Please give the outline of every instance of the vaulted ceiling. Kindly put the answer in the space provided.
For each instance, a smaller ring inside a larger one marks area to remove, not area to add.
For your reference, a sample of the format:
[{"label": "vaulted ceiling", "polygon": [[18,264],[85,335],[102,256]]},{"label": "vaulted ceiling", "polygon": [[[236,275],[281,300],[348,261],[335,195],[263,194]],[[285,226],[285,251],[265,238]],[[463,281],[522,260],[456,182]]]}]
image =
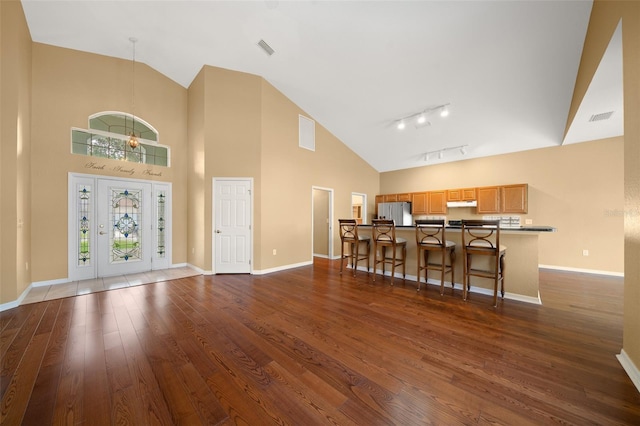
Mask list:
[{"label": "vaulted ceiling", "polygon": [[[572,124],[567,128],[567,120],[592,5],[592,1],[319,1],[227,1],[199,0],[91,1],[21,0],[33,41],[120,58],[133,58],[132,37],[136,38],[136,58],[187,88],[204,64],[260,75],[380,172],[617,136],[622,135],[622,77],[621,36],[618,28]],[[426,110],[426,122],[418,125],[409,119]],[[258,45],[261,40],[275,51],[270,56]],[[403,118],[407,118],[406,128],[400,132],[395,125]],[[440,105],[446,105],[450,116],[440,117]]]}]

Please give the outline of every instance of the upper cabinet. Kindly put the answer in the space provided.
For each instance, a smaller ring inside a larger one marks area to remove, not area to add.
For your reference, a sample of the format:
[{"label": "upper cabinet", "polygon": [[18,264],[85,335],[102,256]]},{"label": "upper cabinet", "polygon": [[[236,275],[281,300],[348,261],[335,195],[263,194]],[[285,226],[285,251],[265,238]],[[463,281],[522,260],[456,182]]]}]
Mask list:
[{"label": "upper cabinet", "polygon": [[528,184],[515,184],[509,185],[456,189],[433,191],[377,195],[375,199],[377,216],[377,205],[381,202],[412,202],[412,215],[447,215],[447,201],[477,201],[476,213],[483,215],[506,213],[519,213],[526,214],[528,210]]},{"label": "upper cabinet", "polygon": [[428,191],[428,210],[427,214],[447,214],[447,202],[446,191]]},{"label": "upper cabinet", "polygon": [[447,201],[471,201],[476,200],[476,188],[463,188],[461,189],[455,189],[447,190]]},{"label": "upper cabinet", "polygon": [[428,214],[428,192],[420,192],[418,193],[411,193],[412,199],[411,198],[412,205],[412,215],[424,215]]},{"label": "upper cabinet", "polygon": [[476,189],[477,195],[477,214],[483,214],[514,213],[528,213],[528,184],[518,184],[516,185],[510,185],[486,187],[481,187]]},{"label": "upper cabinet", "polygon": [[528,184],[519,184],[517,185],[507,185],[501,187],[501,202],[502,212],[507,213],[528,213]]},{"label": "upper cabinet", "polygon": [[476,189],[477,195],[477,208],[476,212],[479,214],[491,214],[500,213],[500,188],[496,186],[491,187],[481,187]]}]

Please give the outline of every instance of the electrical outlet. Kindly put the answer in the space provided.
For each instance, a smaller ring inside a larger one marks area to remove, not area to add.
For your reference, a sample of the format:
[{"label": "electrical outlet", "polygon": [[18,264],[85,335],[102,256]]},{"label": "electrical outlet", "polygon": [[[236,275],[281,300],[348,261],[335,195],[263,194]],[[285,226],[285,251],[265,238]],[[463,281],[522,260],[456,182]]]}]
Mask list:
[{"label": "electrical outlet", "polygon": [[274,257],[276,254],[277,256],[277,251],[274,247],[273,252]]},{"label": "electrical outlet", "polygon": [[589,250],[585,249],[584,248],[582,252],[583,256],[589,256]]},{"label": "electrical outlet", "polygon": [[192,254],[195,254],[195,248],[192,248]]},{"label": "electrical outlet", "polygon": [[525,224],[527,225],[531,225],[533,224],[533,220],[531,219],[525,219]]},{"label": "electrical outlet", "polygon": [[27,272],[29,269],[29,263],[27,262],[26,261],[25,265]]}]

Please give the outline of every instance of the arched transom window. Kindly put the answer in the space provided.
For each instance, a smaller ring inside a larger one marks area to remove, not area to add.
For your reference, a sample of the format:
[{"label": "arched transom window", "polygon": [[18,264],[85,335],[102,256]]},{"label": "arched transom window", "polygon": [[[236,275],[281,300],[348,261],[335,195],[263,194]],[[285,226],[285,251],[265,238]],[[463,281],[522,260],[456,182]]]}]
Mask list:
[{"label": "arched transom window", "polygon": [[[121,112],[100,112],[89,117],[89,130],[72,128],[72,153],[77,154],[169,167],[170,163],[170,151],[168,147],[159,144],[159,135],[155,128],[143,120],[130,114]],[[130,134],[135,135],[139,143],[134,148],[129,144]]]}]

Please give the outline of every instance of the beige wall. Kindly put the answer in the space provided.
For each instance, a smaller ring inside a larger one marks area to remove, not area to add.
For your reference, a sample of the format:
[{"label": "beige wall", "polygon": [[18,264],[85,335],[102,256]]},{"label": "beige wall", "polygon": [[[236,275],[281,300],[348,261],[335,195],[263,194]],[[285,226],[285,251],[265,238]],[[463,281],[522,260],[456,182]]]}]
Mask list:
[{"label": "beige wall", "polygon": [[15,300],[31,283],[31,226],[30,183],[31,125],[30,119],[31,99],[31,40],[20,2],[2,1],[0,5],[0,96],[0,196],[2,207],[0,215],[0,304]]},{"label": "beige wall", "polygon": [[573,118],[597,68],[600,60],[618,23],[622,20],[624,113],[624,161],[623,165],[624,171],[624,274],[625,278],[624,303],[623,351],[635,368],[636,386],[640,386],[640,305],[640,225],[640,119],[640,63],[640,1],[595,0],[593,5],[591,17],[585,42],[569,117]]},{"label": "beige wall", "polygon": [[[351,191],[366,193],[372,201],[378,190],[378,173],[319,124],[316,122],[316,152],[298,148],[298,114],[306,114],[261,77],[214,67],[205,66],[189,88],[189,155],[196,165],[189,172],[189,227],[189,263],[207,271],[212,270],[212,179],[216,177],[246,177],[254,179],[253,269],[257,272],[312,261],[312,230],[311,215],[312,185],[334,189],[335,201],[334,217],[351,217]],[[339,237],[335,226],[334,253],[339,249]]]},{"label": "beige wall", "polygon": [[[312,118],[265,81],[263,87],[262,203],[262,244],[256,248],[261,251],[260,269],[276,268],[283,265],[311,262],[312,244],[311,200],[313,186],[334,189],[334,220],[351,217],[351,192],[366,193],[372,207],[373,199],[379,188],[379,176],[377,172],[317,122],[315,127],[316,151],[311,151],[298,147],[298,114]],[[338,227],[333,224],[333,254],[339,253],[339,242]],[[277,255],[273,256],[272,249],[277,249]]]},{"label": "beige wall", "polygon": [[[545,265],[621,273],[624,269],[624,239],[623,224],[624,188],[623,183],[624,145],[622,138],[616,138],[577,144],[522,152],[391,172],[381,173],[381,193],[409,192],[522,183],[529,184],[529,209],[527,214],[520,215],[523,224],[526,219],[531,219],[534,225],[548,225],[556,227],[559,232],[539,235],[539,263]],[[455,219],[475,216],[475,208],[455,208],[449,210],[448,218]],[[589,250],[589,257],[582,256],[583,248]]]},{"label": "beige wall", "polygon": [[187,208],[187,260],[189,264],[203,268],[205,267],[205,236],[203,227],[205,215],[205,152],[204,143],[205,137],[204,80],[205,69],[203,69],[192,82],[188,90],[188,182],[187,189],[188,193]]},{"label": "beige wall", "polygon": [[[171,147],[171,167],[164,167],[127,163],[125,169],[134,169],[134,174],[118,172],[122,162],[116,160],[100,159],[71,154],[70,137],[71,127],[88,128],[88,116],[101,111],[132,111],[132,61],[118,59],[40,44],[33,43],[32,156],[31,166],[32,196],[32,278],[34,282],[67,278],[67,185],[69,172],[172,182],[173,212],[173,263],[186,262],[187,144],[187,90],[142,63],[136,64],[136,86],[135,113],[158,130],[161,143]],[[102,169],[87,167],[90,162],[96,162]],[[157,177],[146,174],[146,169],[162,175]]]},{"label": "beige wall", "polygon": [[625,215],[625,283],[624,326],[623,348],[635,365],[636,369],[640,371],[640,262],[640,213],[640,77],[640,2],[624,2],[622,13],[623,17],[623,44],[624,58],[623,62],[624,74],[625,142],[625,211],[629,213]]}]

